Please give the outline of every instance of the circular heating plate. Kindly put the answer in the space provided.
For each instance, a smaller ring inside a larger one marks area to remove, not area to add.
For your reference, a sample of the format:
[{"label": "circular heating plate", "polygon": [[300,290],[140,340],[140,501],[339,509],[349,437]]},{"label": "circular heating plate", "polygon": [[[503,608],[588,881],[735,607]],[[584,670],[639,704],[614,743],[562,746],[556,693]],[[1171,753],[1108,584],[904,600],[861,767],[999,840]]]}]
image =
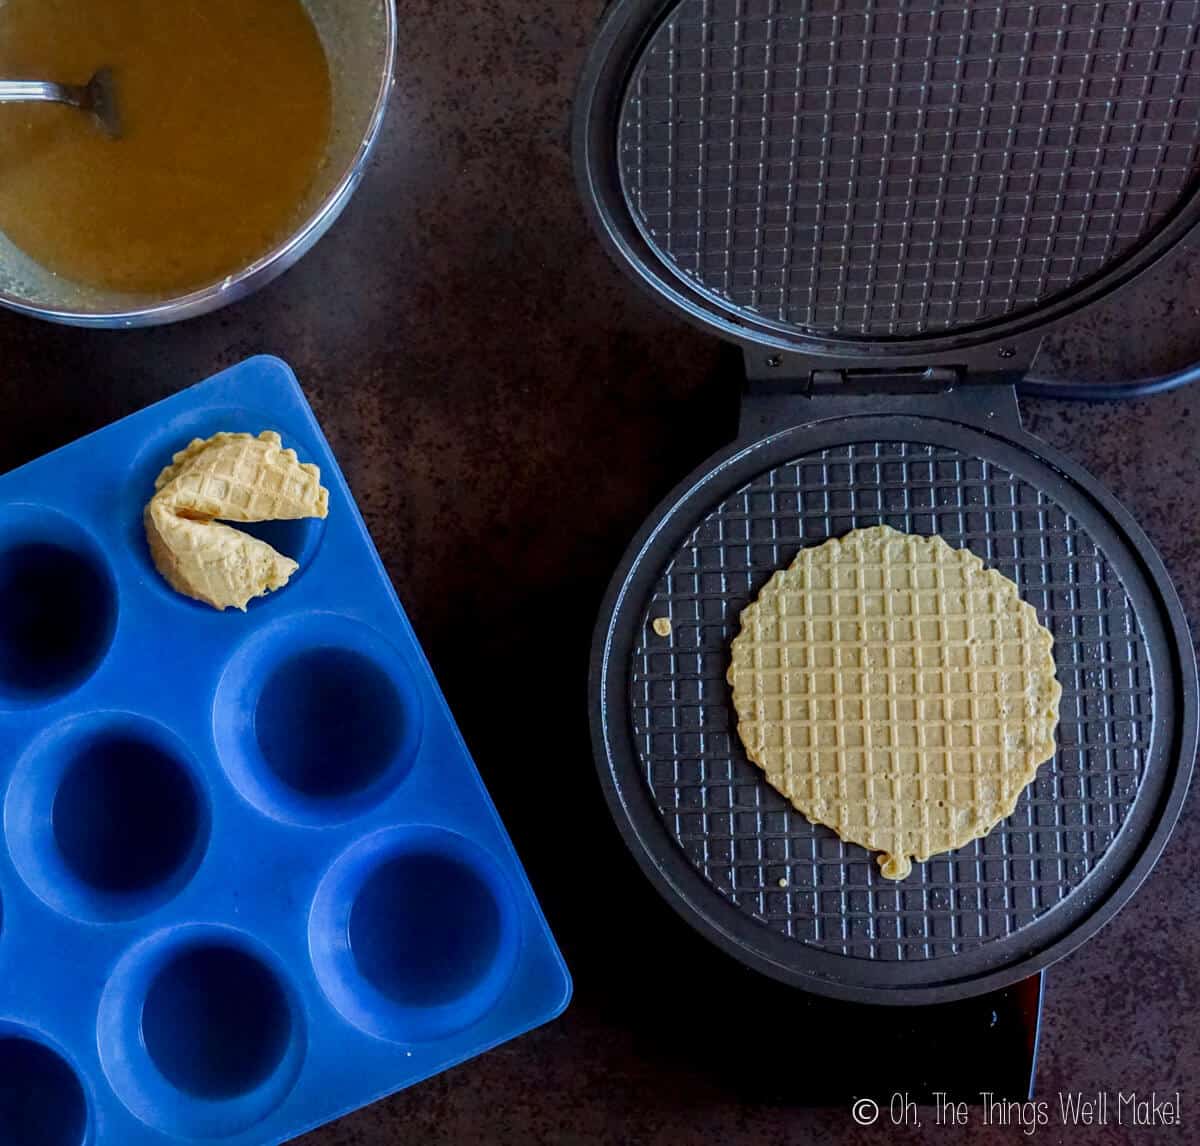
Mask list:
[{"label": "circular heating plate", "polygon": [[[1128,0],[1001,2],[900,0],[628,0],[613,13],[600,52],[627,52],[619,112],[598,128],[614,146],[624,207],[644,242],[618,238],[631,262],[674,302],[725,328],[770,336],[895,342],[988,328],[1012,329],[1037,310],[1041,322],[1084,300],[1088,290],[1133,272],[1182,234],[1200,170],[1200,1]],[[599,206],[611,232],[626,226],[614,201]],[[638,24],[642,40],[616,34],[621,24]],[[619,83],[613,61],[602,83]]]},{"label": "circular heating plate", "polygon": [[[1081,943],[1127,899],[1156,857],[1178,812],[1195,752],[1194,664],[1178,652],[1190,646],[1176,598],[1150,546],[1125,512],[1061,457],[1048,464],[1024,445],[933,418],[846,419],[784,433],[742,449],[687,485],[650,523],[619,574],[597,647],[598,759],[619,822],[649,874],[693,923],[739,957],[787,981],[835,995],[909,1003],[978,993],[1031,973]],[[904,882],[883,880],[871,853],[810,822],[769,786],[741,748],[726,674],[741,610],[802,547],[880,523],[965,546],[1013,581],[1052,633],[1062,696],[1056,753],[1019,800],[1014,813],[983,839],[917,864]],[[655,633],[654,619],[670,619],[670,636]]]}]

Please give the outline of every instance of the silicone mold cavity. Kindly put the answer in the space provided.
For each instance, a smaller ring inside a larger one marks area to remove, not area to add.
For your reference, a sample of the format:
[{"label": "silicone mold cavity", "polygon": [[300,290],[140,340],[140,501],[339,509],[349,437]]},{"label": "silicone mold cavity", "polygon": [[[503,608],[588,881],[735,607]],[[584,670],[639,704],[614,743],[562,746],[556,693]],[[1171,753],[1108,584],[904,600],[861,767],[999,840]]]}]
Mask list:
[{"label": "silicone mold cavity", "polygon": [[511,976],[521,941],[512,894],[496,863],[483,850],[461,836],[439,828],[420,826],[386,830],[357,843],[338,859],[320,884],[310,916],[309,941],[315,972],[329,1000],[346,1019],[372,1035],[398,1042],[419,1042],[443,1037],[474,1024],[495,1002]]},{"label": "silicone mold cavity", "polygon": [[142,1011],[142,1036],[153,1065],[179,1090],[206,1099],[229,1099],[255,1089],[273,1072],[284,1054],[292,1026],[284,991],[266,966],[242,950],[215,942],[182,951],[160,970],[151,984]]},{"label": "silicone mold cavity", "polygon": [[256,634],[236,653],[221,678],[214,707],[214,733],[223,764],[241,794],[264,813],[289,822],[309,824],[338,823],[366,811],[388,795],[408,775],[422,738],[423,712],[420,694],[403,655],[376,631],[356,621],[333,614],[308,614],[289,618]]},{"label": "silicone mold cavity", "polygon": [[[343,798],[373,785],[387,770],[402,748],[406,720],[401,698],[387,674],[369,658],[357,652],[335,647],[307,649],[276,666],[266,679],[255,710],[254,725],[258,748],[265,762],[286,786],[315,800]],[[359,729],[352,751],[345,750],[346,728]]]},{"label": "silicone mold cavity", "polygon": [[14,863],[27,884],[50,906],[73,917],[106,921],[120,920],[146,913],[172,898],[189,880],[202,859],[210,834],[209,802],[194,762],[181,742],[162,725],[130,713],[101,713],[62,722],[37,739],[16,764],[5,803],[3,821]]},{"label": "silicone mold cavity", "polygon": [[89,1114],[86,1095],[75,1071],[62,1055],[38,1037],[18,1026],[0,1022],[0,1143],[24,1146],[83,1146],[88,1130]]},{"label": "silicone mold cavity", "polygon": [[218,925],[192,925],[160,932],[136,947],[119,962],[102,996],[98,1022],[98,1043],[105,1075],[122,1101],[142,1120],[167,1134],[222,1138],[260,1122],[289,1093],[304,1061],[307,1039],[302,1007],[281,963],[265,946],[241,931]]},{"label": "silicone mold cavity", "polygon": [[0,702],[12,708],[48,702],[72,690],[92,675],[107,653],[115,631],[118,608],[117,593],[112,573],[96,541],[81,527],[59,511],[33,505],[11,505],[0,509]]}]

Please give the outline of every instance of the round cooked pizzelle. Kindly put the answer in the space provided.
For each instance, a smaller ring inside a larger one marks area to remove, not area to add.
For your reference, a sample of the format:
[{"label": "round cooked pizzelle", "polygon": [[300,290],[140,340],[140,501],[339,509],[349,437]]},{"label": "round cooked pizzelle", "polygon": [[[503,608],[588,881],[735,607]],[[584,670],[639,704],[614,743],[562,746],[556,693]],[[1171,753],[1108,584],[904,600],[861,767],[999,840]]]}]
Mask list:
[{"label": "round cooked pizzelle", "polygon": [[941,537],[916,536],[878,525],[801,551],[790,567],[775,574],[741,615],[742,629],[733,642],[729,679],[744,749],[772,785],[812,822],[828,824],[843,840],[877,851],[882,876],[899,881],[911,873],[911,857],[922,861],[986,835],[1013,807],[1041,764],[1052,756],[1061,692],[1052,655],[1053,638],[1013,583],[969,551],[952,549]]}]

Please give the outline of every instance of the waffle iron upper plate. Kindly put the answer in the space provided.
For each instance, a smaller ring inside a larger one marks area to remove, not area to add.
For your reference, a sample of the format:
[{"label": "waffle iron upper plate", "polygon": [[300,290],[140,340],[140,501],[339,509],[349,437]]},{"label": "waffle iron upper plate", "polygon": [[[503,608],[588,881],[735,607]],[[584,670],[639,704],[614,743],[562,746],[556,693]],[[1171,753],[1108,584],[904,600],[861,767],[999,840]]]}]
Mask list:
[{"label": "waffle iron upper plate", "polygon": [[576,150],[586,200],[610,245],[631,270],[667,302],[728,336],[844,354],[915,353],[1007,337],[1063,317],[1128,279],[1178,242],[1200,216],[1200,0],[938,0],[624,0],[612,6],[581,87]]}]

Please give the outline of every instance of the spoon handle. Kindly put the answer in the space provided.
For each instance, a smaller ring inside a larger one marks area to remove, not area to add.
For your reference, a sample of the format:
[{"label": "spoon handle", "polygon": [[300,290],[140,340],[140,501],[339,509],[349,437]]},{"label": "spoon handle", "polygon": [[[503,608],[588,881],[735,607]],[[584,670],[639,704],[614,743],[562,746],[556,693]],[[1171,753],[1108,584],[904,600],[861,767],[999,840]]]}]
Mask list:
[{"label": "spoon handle", "polygon": [[13,102],[53,102],[70,104],[76,106],[80,106],[80,92],[76,87],[48,82],[0,79],[0,103]]}]

